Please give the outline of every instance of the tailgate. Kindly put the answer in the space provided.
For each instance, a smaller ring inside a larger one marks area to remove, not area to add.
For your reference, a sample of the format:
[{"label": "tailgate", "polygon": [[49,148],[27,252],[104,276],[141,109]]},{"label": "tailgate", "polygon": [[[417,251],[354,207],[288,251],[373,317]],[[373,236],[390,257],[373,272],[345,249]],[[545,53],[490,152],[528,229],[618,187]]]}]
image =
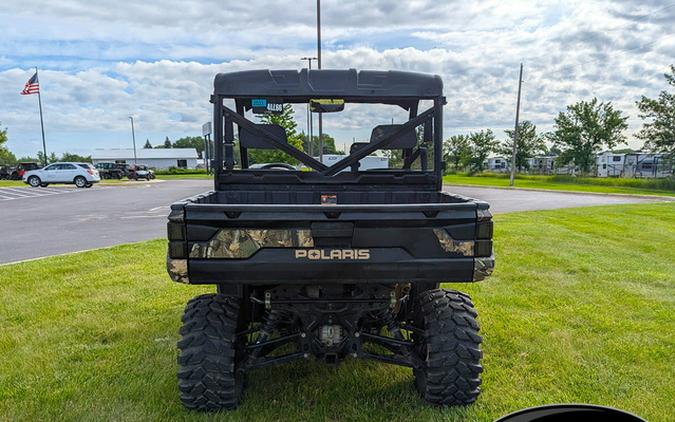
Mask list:
[{"label": "tailgate", "polygon": [[432,282],[447,281],[476,281],[488,275],[493,265],[492,250],[492,220],[486,203],[470,201],[463,203],[324,205],[215,204],[187,203],[172,209],[169,226],[169,268],[183,275],[173,279],[195,284],[231,283],[260,284],[323,282],[350,283]]}]

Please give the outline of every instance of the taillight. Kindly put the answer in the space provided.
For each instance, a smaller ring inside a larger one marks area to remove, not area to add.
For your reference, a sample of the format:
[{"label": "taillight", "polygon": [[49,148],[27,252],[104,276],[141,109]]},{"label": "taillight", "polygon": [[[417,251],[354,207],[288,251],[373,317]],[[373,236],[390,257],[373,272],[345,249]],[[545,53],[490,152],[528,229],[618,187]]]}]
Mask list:
[{"label": "taillight", "polygon": [[93,170],[89,169],[87,169],[88,174],[93,176],[94,174]]}]

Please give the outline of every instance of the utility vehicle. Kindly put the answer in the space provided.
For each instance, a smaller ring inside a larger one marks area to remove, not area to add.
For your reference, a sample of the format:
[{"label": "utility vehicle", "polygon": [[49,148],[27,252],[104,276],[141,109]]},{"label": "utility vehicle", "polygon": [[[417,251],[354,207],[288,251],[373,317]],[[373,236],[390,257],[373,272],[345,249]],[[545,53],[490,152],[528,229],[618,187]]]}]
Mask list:
[{"label": "utility vehicle", "polygon": [[[182,403],[190,409],[207,410],[234,409],[242,399],[247,371],[298,360],[315,359],[334,365],[347,358],[363,358],[412,368],[416,388],[427,402],[442,405],[468,404],[477,398],[481,381],[481,340],[475,307],[467,294],[438,287],[441,282],[476,282],[490,275],[495,263],[492,248],[493,225],[487,203],[442,191],[442,137],[444,96],[440,76],[396,71],[360,71],[352,70],[254,70],[216,75],[212,94],[215,157],[213,190],[172,204],[169,217],[167,269],[174,282],[216,285],[215,293],[197,296],[186,304],[180,331],[178,384]],[[353,118],[373,107],[399,114],[401,123],[391,123],[387,112],[383,124],[375,123],[369,141],[353,143],[347,156],[330,166],[289,144],[285,130],[280,125],[256,123],[255,113],[278,113],[285,104],[308,105],[312,112],[331,113],[343,110]],[[280,167],[250,168],[250,149],[278,149],[312,171]],[[361,170],[359,161],[371,154],[388,154],[390,168]]]}]

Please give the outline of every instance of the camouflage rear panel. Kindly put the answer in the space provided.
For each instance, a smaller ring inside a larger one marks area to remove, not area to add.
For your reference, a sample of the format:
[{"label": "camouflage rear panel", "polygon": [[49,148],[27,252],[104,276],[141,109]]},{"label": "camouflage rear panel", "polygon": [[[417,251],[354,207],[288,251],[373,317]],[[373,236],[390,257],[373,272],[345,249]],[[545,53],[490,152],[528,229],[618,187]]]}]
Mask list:
[{"label": "camouflage rear panel", "polygon": [[447,252],[457,253],[466,256],[474,256],[474,240],[457,240],[451,237],[449,233],[443,228],[434,228],[433,231],[437,238],[443,250]]},{"label": "camouflage rear panel", "polygon": [[208,241],[194,243],[189,254],[190,258],[248,258],[262,248],[279,248],[314,247],[314,242],[309,229],[257,229],[235,228],[233,229],[221,229]]}]

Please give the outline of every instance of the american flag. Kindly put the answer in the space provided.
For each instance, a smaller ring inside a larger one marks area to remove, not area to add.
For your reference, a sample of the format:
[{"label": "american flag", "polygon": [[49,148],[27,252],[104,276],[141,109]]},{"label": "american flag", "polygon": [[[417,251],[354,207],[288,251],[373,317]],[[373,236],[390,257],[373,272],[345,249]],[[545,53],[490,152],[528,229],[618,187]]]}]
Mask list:
[{"label": "american flag", "polygon": [[21,95],[29,95],[39,93],[39,84],[37,71],[26,83],[24,87],[23,91],[21,91]]}]

